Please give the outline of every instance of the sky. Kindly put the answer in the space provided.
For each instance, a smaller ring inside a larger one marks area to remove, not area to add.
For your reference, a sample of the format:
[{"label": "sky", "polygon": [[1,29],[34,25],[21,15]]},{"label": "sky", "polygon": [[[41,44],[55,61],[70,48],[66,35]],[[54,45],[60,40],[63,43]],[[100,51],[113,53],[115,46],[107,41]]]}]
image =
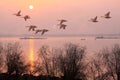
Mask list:
[{"label": "sky", "polygon": [[[0,36],[3,35],[1,36],[9,35],[7,36],[16,35],[35,35],[33,31],[29,32],[27,28],[24,26],[34,25],[38,26],[38,29],[42,29],[44,28],[49,29],[49,32],[44,35],[71,35],[90,34],[120,34],[120,10],[119,12],[120,6],[120,0],[1,0],[0,3]],[[58,25],[57,27],[56,25],[60,22],[56,21],[59,19],[65,19],[69,21],[65,23],[67,26],[66,30],[59,29]],[[27,20],[29,21],[24,21],[24,19],[16,16],[12,14],[19,12],[17,11],[21,10],[23,16],[26,15],[30,15],[31,19]],[[110,19],[105,19],[100,17],[106,13],[110,11],[111,12],[110,16],[113,17]],[[96,17],[94,16],[98,16],[98,23],[94,23],[87,21],[90,20],[92,18]],[[33,5],[34,7],[31,11],[29,8],[29,5]],[[39,34],[38,34],[36,35],[41,35]]]}]

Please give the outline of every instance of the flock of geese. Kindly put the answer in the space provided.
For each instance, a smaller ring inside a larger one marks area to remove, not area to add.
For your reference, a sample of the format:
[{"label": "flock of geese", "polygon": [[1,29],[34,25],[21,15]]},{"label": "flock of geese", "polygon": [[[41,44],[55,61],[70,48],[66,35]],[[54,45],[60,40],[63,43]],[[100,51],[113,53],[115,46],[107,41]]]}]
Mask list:
[{"label": "flock of geese", "polygon": [[[103,18],[110,19],[111,18],[110,13],[111,12],[107,12],[104,16],[100,16]],[[88,21],[97,22],[98,22],[97,17],[98,19],[97,15],[95,18],[90,18],[92,19]]]},{"label": "flock of geese", "polygon": [[[28,31],[35,31],[35,34],[39,33],[40,32],[41,32],[41,36],[42,35],[49,31],[48,29],[37,29],[37,26],[35,25],[29,25],[31,26],[26,26],[28,29]],[[21,14],[21,10],[17,11],[19,12],[12,14],[19,17],[24,18],[25,22],[26,21],[31,18],[30,17],[29,15],[22,16]],[[67,25],[66,25],[62,23],[67,22],[67,20],[62,19],[57,21],[61,22],[57,25],[61,28],[59,29],[65,29]]]},{"label": "flock of geese", "polygon": [[[41,36],[42,35],[49,31],[48,29],[37,29],[37,26],[33,25],[29,25],[31,26],[26,26],[28,29],[28,31],[35,31],[35,34],[39,34],[37,33],[41,32]],[[62,24],[68,21],[64,19],[60,19],[62,20],[56,20],[59,21],[59,24],[56,25],[59,26],[60,29],[66,29],[67,24],[66,26],[66,24]],[[16,13],[12,15],[14,15],[22,18],[26,21],[29,19],[31,19],[29,15],[22,16],[21,14],[21,10],[20,10]],[[110,13],[111,12],[107,12],[104,16],[100,16],[103,18],[110,19],[111,18]],[[96,22],[94,23],[98,22],[97,17],[98,19],[97,15],[95,18],[92,18],[88,21],[92,22]]]}]

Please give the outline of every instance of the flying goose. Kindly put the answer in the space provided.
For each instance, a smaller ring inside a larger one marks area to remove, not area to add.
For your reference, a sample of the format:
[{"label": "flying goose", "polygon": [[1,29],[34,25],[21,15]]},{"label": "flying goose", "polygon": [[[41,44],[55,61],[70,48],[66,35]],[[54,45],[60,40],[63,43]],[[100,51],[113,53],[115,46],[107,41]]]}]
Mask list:
[{"label": "flying goose", "polygon": [[21,18],[24,18],[25,21],[28,21],[26,20],[31,18],[30,17],[29,15],[25,15],[25,16]]},{"label": "flying goose", "polygon": [[93,18],[90,20],[88,21],[95,22],[99,22],[97,20],[97,16],[94,18]]},{"label": "flying goose", "polygon": [[35,29],[35,34],[39,33],[37,32],[42,32],[42,30],[38,29],[36,31]]},{"label": "flying goose", "polygon": [[67,20],[62,19],[57,21],[60,21],[59,25],[60,24],[64,23],[62,22],[67,22]]},{"label": "flying goose", "polygon": [[42,35],[49,31],[50,30],[45,29],[42,29],[41,32],[42,32],[41,35]]},{"label": "flying goose", "polygon": [[34,29],[38,27],[34,25],[29,25],[31,26],[27,26],[25,27],[29,27],[28,31],[32,31],[30,30],[34,31],[36,30]]},{"label": "flying goose", "polygon": [[42,35],[49,31],[50,30],[44,29],[37,29],[35,32],[36,35],[38,32],[41,32],[41,36]]},{"label": "flying goose", "polygon": [[106,13],[104,16],[100,16],[107,19],[112,18],[110,16],[110,12]]},{"label": "flying goose", "polygon": [[16,13],[12,15],[21,16],[21,11],[20,9],[17,13]]},{"label": "flying goose", "polygon": [[60,29],[63,29],[61,28],[65,29],[67,25],[63,24],[60,24]]}]

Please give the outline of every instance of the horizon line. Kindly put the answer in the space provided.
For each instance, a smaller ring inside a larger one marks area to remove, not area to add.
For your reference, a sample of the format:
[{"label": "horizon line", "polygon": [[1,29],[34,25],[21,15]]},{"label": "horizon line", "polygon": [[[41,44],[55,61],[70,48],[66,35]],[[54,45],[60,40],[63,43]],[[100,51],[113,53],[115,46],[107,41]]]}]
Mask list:
[{"label": "horizon line", "polygon": [[83,36],[83,37],[87,36],[85,37],[90,36],[120,36],[120,33],[116,34],[105,34],[99,33],[101,34],[63,34],[65,35],[61,34],[63,35],[58,34],[58,35],[53,34],[47,35],[49,34],[44,35],[40,36],[42,35],[34,35],[26,34],[22,34],[12,35],[14,34],[8,35],[6,34],[0,35],[0,37],[27,37],[31,36],[38,37],[38,36],[45,37],[43,36],[48,37],[63,37],[67,36],[65,37],[69,36],[67,37],[71,36],[75,37],[73,36]]}]

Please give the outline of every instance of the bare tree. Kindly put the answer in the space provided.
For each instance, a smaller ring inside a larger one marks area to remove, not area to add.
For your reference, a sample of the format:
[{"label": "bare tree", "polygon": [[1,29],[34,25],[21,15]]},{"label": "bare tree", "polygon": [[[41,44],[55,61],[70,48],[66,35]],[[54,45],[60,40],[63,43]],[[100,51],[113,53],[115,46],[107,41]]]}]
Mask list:
[{"label": "bare tree", "polygon": [[13,43],[8,43],[5,49],[6,57],[6,63],[7,69],[7,73],[11,75],[11,74],[15,73],[16,74],[20,74],[24,73],[25,70],[24,59],[22,55],[22,51],[21,47],[19,43],[15,43],[11,44]]},{"label": "bare tree", "polygon": [[120,79],[119,75],[120,77],[120,46],[117,44],[115,44],[112,48],[111,50],[106,50],[108,49],[103,50],[102,54],[102,58],[104,61],[104,65],[105,65],[107,70],[109,73],[110,74],[109,77],[112,77],[113,80],[119,80]]},{"label": "bare tree", "polygon": [[100,53],[95,53],[93,56],[93,58],[92,56],[88,62],[87,68],[87,72],[86,72],[89,79],[92,80],[109,80],[108,76],[109,78],[109,73],[106,71],[105,66],[103,63],[103,61],[101,57]]},{"label": "bare tree", "polygon": [[4,47],[3,49],[3,45],[4,44],[0,43],[0,74],[2,72],[4,64],[3,53]]},{"label": "bare tree", "polygon": [[115,69],[115,73],[117,77],[117,80],[120,80],[120,45],[117,44],[116,43],[112,49],[112,52],[115,63],[114,64]]},{"label": "bare tree", "polygon": [[50,75],[50,68],[49,70],[50,66],[49,64],[50,62],[50,51],[48,46],[42,46],[39,50],[39,52],[38,50],[39,56],[40,57],[42,64],[42,66],[43,70],[42,68],[43,72],[42,70],[43,74]]},{"label": "bare tree", "polygon": [[[56,76],[59,72],[58,73],[57,60],[57,54],[56,56],[57,52],[56,49],[51,49],[53,48],[49,49],[51,48],[45,45],[41,47],[38,52],[39,54],[39,59],[37,60],[41,61],[37,63],[39,63],[37,67],[39,68],[36,68],[40,71],[41,69],[42,74],[44,74],[52,76]],[[42,66],[41,67],[41,65],[42,65]]]},{"label": "bare tree", "polygon": [[32,73],[35,74],[40,75],[44,75],[45,73],[43,69],[42,63],[40,58],[39,58],[35,61],[33,62],[35,62],[34,67],[34,69]]},{"label": "bare tree", "polygon": [[53,75],[56,76],[60,76],[61,74],[59,66],[60,66],[59,63],[59,54],[62,52],[61,49],[54,49],[52,52],[52,59],[51,63],[52,61],[52,66],[51,70],[53,71]]},{"label": "bare tree", "polygon": [[85,74],[84,73],[84,66],[85,62],[83,61],[85,56],[85,47],[81,47],[77,45],[73,44],[69,43],[71,44],[67,44],[63,50],[64,51],[60,54],[58,60],[59,58],[59,65],[61,72],[63,75],[64,79],[69,80],[80,79],[85,80],[86,78]]}]

